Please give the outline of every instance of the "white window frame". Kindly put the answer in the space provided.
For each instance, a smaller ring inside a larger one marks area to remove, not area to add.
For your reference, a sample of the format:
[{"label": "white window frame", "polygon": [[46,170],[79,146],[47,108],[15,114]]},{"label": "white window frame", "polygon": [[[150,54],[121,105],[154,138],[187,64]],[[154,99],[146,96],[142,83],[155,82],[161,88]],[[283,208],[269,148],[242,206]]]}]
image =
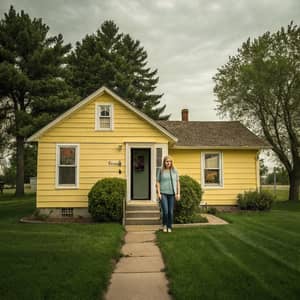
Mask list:
[{"label": "white window frame", "polygon": [[[167,155],[168,155],[168,145],[166,144],[156,144],[155,147],[155,176],[157,175],[158,169],[160,169],[162,166],[164,157]],[[162,160],[161,165],[159,168],[157,165],[157,149],[160,149],[158,148],[162,149]]]},{"label": "white window frame", "polygon": [[[114,130],[114,107],[112,103],[95,103],[95,130],[98,131],[110,131]],[[101,106],[109,106],[110,108],[110,127],[108,128],[101,128],[100,125],[100,110]]]},{"label": "white window frame", "polygon": [[[59,189],[75,189],[79,188],[79,161],[80,149],[79,144],[56,144],[56,188]],[[76,169],[75,180],[75,184],[59,184],[59,172],[60,152],[60,148],[62,148],[63,147],[74,147],[75,149],[75,155]]]},{"label": "white window frame", "polygon": [[[201,185],[207,189],[216,189],[223,188],[224,186],[224,177],[223,158],[223,152],[217,151],[207,151],[201,153]],[[220,177],[220,183],[218,184],[213,184],[205,183],[205,155],[207,154],[218,154],[219,160],[219,167],[220,173],[219,171]]]}]

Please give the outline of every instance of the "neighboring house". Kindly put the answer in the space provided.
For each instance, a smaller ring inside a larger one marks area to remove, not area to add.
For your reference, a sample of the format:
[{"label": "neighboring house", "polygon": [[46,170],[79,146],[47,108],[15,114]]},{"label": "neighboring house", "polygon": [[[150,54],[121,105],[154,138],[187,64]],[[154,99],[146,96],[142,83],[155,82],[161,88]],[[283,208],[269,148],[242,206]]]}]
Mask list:
[{"label": "neighboring house", "polygon": [[238,122],[188,122],[188,110],[182,110],[184,121],[155,121],[136,109],[107,88],[102,87],[33,135],[27,141],[38,141],[37,198],[37,208],[43,209],[45,213],[50,209],[54,211],[56,215],[67,215],[71,209],[73,214],[83,216],[87,215],[88,194],[92,186],[99,180],[106,177],[119,177],[127,179],[127,202],[142,199],[156,201],[156,172],[161,166],[163,156],[169,154],[173,156],[180,175],[189,175],[199,182],[204,190],[203,201],[210,205],[235,205],[237,194],[246,190],[259,188],[259,169],[258,156],[260,149],[269,147],[266,143],[260,139]]}]

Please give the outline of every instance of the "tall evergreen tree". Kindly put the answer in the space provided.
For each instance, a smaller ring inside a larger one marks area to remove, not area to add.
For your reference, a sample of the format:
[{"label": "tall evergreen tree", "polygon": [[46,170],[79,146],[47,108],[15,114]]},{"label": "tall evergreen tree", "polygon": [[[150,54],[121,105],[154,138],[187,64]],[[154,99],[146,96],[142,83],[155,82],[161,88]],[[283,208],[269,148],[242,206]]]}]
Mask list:
[{"label": "tall evergreen tree", "polygon": [[147,65],[147,53],[138,40],[134,40],[127,34],[119,33],[119,29],[113,21],[105,21],[99,30],[94,34],[88,35],[80,42],[76,43],[76,48],[71,54],[69,58],[69,66],[71,75],[70,82],[82,97],[85,97],[103,85],[107,86],[114,91],[125,100],[154,119],[168,119],[169,115],[161,115],[165,109],[165,105],[158,108],[162,95],[153,94],[159,79],[157,76],[157,70],[151,70]]},{"label": "tall evergreen tree", "polygon": [[16,186],[16,194],[21,196],[24,192],[24,147],[25,139],[31,134],[70,106],[76,99],[71,93],[69,88],[64,79],[66,71],[64,67],[66,55],[71,49],[71,45],[64,45],[63,38],[61,34],[51,37],[47,37],[49,27],[43,23],[41,19],[31,19],[29,15],[22,11],[18,14],[11,5],[8,13],[5,13],[4,18],[0,20],[0,123],[1,131],[8,136],[15,138],[16,152],[16,167],[17,171]]}]

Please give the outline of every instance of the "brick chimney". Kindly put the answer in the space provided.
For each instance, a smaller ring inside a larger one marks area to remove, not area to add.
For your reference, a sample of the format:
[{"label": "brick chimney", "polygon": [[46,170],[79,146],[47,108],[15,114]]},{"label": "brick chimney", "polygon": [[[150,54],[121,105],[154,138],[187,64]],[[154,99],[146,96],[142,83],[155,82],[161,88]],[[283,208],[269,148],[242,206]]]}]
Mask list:
[{"label": "brick chimney", "polygon": [[182,109],[181,114],[182,112],[182,121],[189,121],[189,110],[187,109]]}]

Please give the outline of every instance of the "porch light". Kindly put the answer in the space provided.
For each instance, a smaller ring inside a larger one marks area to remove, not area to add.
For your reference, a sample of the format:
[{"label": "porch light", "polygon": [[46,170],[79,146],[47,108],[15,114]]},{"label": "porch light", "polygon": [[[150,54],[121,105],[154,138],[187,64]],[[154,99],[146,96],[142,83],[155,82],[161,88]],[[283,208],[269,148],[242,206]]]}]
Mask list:
[{"label": "porch light", "polygon": [[120,151],[122,150],[122,144],[118,145],[117,149]]}]

